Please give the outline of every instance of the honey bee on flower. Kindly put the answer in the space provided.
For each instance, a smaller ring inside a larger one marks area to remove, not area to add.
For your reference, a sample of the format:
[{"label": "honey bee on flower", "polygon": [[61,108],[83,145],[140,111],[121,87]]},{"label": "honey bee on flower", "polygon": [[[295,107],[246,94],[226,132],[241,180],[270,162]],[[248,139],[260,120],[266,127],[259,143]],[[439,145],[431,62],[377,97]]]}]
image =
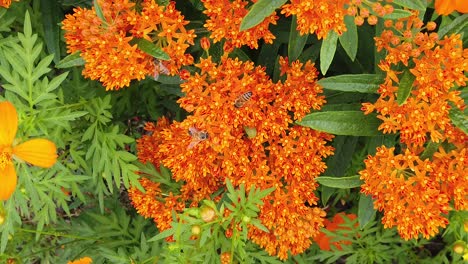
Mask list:
[{"label": "honey bee on flower", "polygon": [[192,149],[194,147],[199,143],[208,139],[208,132],[200,130],[194,127],[189,127],[188,133],[192,138],[192,140],[188,147],[188,149]]},{"label": "honey bee on flower", "polygon": [[251,98],[253,94],[251,91],[248,91],[248,92],[241,94],[243,95],[238,96],[234,102],[234,105],[236,108],[240,108],[244,106]]}]

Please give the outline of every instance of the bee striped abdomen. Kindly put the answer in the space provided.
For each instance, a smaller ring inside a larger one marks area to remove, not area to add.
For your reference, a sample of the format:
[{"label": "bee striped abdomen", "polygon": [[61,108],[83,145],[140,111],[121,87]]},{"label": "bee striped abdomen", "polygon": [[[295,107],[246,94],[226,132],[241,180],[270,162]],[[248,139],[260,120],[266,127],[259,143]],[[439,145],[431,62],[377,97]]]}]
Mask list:
[{"label": "bee striped abdomen", "polygon": [[236,100],[234,102],[234,106],[237,108],[239,108],[245,105],[246,102],[250,100],[253,94],[251,91],[249,91],[245,93],[236,98]]}]

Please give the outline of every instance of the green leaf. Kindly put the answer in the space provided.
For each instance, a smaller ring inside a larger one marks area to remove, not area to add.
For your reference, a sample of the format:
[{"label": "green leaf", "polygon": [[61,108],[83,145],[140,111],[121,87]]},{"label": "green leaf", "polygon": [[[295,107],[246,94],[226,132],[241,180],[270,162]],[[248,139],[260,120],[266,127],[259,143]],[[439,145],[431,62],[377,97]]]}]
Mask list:
[{"label": "green leaf", "polygon": [[141,39],[135,39],[134,41],[136,45],[137,43],[138,48],[149,55],[157,59],[164,60],[170,60],[170,56],[159,47],[155,45],[152,42],[145,39],[139,38]]},{"label": "green leaf", "polygon": [[421,160],[424,160],[428,158],[431,158],[433,155],[438,149],[441,144],[442,143],[434,143],[436,142],[429,141],[429,142],[424,148],[424,150],[420,157],[421,157]]},{"label": "green leaf", "polygon": [[400,106],[405,103],[407,99],[410,95],[412,90],[413,84],[414,81],[416,77],[408,70],[406,70],[403,74],[403,75],[400,81],[397,94],[397,101]]},{"label": "green leaf", "polygon": [[56,63],[56,68],[68,68],[73,67],[82,66],[86,63],[85,62],[80,56],[80,52],[76,52],[74,53],[69,55],[64,58],[57,64]]},{"label": "green leaf", "polygon": [[316,178],[317,182],[325,186],[334,188],[345,189],[355,188],[361,186],[363,182],[360,180],[360,176],[358,175],[354,175],[356,176],[342,177],[338,177],[324,176],[318,177]]},{"label": "green leaf", "polygon": [[[415,10],[423,10],[423,12],[426,8],[426,4],[425,3],[423,3],[427,1],[415,0],[393,0],[393,3],[400,6]],[[396,10],[398,10],[397,8]]]},{"label": "green leaf", "polygon": [[468,14],[463,14],[455,19],[450,23],[442,27],[438,30],[438,35],[440,40],[441,39],[446,35],[448,36],[454,34],[458,34],[464,32],[466,32],[466,28],[468,27]]},{"label": "green leaf", "polygon": [[298,59],[302,52],[307,41],[309,34],[301,35],[297,29],[297,20],[296,16],[293,16],[292,22],[291,24],[289,38],[288,53],[289,61],[292,62]]},{"label": "green leaf", "polygon": [[345,51],[348,55],[351,60],[353,61],[355,60],[358,48],[358,40],[357,27],[354,21],[354,18],[348,15],[346,15],[344,19],[345,24],[347,29],[339,38],[340,43]]},{"label": "green leaf", "polygon": [[382,135],[378,130],[378,126],[380,125],[381,121],[374,116],[376,115],[365,115],[360,111],[331,111],[327,112],[318,112],[309,114],[300,121],[297,124],[317,130],[333,134],[340,135],[363,136],[371,136]]},{"label": "green leaf", "polygon": [[240,32],[254,27],[259,24],[267,17],[271,15],[275,10],[283,5],[287,0],[260,0],[253,4],[248,14],[243,18],[240,27]]},{"label": "green leaf", "polygon": [[453,124],[460,129],[466,134],[468,134],[468,117],[458,108],[455,105],[451,104],[451,107],[449,111],[449,116]]},{"label": "green leaf", "polygon": [[98,0],[94,0],[93,3],[95,10],[96,14],[100,20],[106,24],[107,24],[107,22],[106,18],[105,18],[100,5],[99,6]]},{"label": "green leaf", "polygon": [[56,1],[40,0],[41,17],[44,30],[44,38],[46,45],[47,49],[50,54],[54,54],[54,62],[58,63],[60,59],[60,27],[56,25],[58,25],[63,15],[59,7],[59,3]]},{"label": "green leaf", "polygon": [[376,213],[376,211],[373,206],[373,201],[371,197],[372,196],[367,196],[363,194],[360,195],[360,196],[358,208],[358,216],[360,228],[362,228],[368,224],[374,217]]},{"label": "green leaf", "polygon": [[387,14],[382,18],[387,19],[395,20],[408,17],[412,15],[412,13],[411,12],[407,10],[395,9],[392,13],[388,14]]},{"label": "green leaf", "polygon": [[325,89],[341,91],[348,92],[371,93],[377,93],[379,86],[384,80],[384,76],[376,74],[348,74],[344,75],[340,75],[331,77],[323,78],[317,82]]},{"label": "green leaf", "polygon": [[329,31],[327,37],[323,40],[320,52],[320,68],[323,75],[325,75],[329,68],[333,60],[336,50],[337,45],[338,35],[337,33],[333,31]]},{"label": "green leaf", "polygon": [[255,127],[246,127],[248,126],[244,127],[244,131],[245,131],[249,139],[250,138],[255,138],[257,134],[257,131]]}]

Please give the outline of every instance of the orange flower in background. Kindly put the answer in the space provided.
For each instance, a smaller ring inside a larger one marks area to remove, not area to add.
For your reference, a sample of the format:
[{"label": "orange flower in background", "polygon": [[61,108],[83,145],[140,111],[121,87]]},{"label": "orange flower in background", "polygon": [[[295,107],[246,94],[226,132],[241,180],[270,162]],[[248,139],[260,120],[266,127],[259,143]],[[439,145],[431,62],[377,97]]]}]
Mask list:
[{"label": "orange flower in background", "polygon": [[38,167],[49,168],[53,166],[57,160],[56,147],[54,143],[45,139],[33,139],[17,145],[14,142],[18,126],[18,117],[15,107],[9,102],[5,101],[0,103],[0,179],[2,184],[0,186],[0,200],[7,200],[13,193],[17,184],[17,177],[14,165],[13,164],[13,157],[23,160]]},{"label": "orange flower in background", "polygon": [[83,258],[73,261],[68,261],[67,264],[90,264],[92,263],[92,259],[89,257],[83,257]]},{"label": "orange flower in background", "polygon": [[[356,214],[337,213],[331,221],[327,219],[324,220],[324,228],[329,231],[345,230],[350,228],[341,226],[346,222],[344,218],[348,218],[349,220],[353,220],[357,218]],[[322,232],[320,232],[315,238],[314,236],[314,240],[318,245],[321,250],[331,251],[331,245],[335,246],[336,250],[341,250],[341,244],[345,244],[347,245],[351,244],[351,241],[346,240],[334,242],[331,242],[334,236],[330,236]],[[358,225],[356,222],[356,228]]]},{"label": "orange flower in background", "polygon": [[434,4],[436,12],[440,15],[448,15],[453,12],[457,11],[461,13],[468,13],[468,1],[464,0],[435,0]]},{"label": "orange flower in background", "polygon": [[281,13],[286,16],[295,15],[297,16],[297,29],[301,35],[310,34],[316,34],[318,39],[326,38],[330,30],[333,30],[340,35],[347,29],[344,23],[344,18],[346,14],[345,4],[351,1],[347,0],[291,0],[291,4],[286,4],[282,6]]},{"label": "orange flower in background", "polygon": [[225,46],[230,47],[224,49],[229,51],[235,47],[239,48],[244,45],[248,45],[251,49],[258,49],[258,40],[263,39],[267,43],[272,43],[275,37],[269,30],[268,28],[270,24],[275,25],[278,18],[275,13],[273,13],[262,21],[259,25],[244,31],[239,31],[242,20],[248,12],[246,6],[250,1],[238,0],[231,1],[229,0],[201,0],[205,7],[204,13],[208,16],[208,19],[204,25],[211,33],[210,38],[214,39],[214,43],[218,42],[224,39],[226,40]]}]

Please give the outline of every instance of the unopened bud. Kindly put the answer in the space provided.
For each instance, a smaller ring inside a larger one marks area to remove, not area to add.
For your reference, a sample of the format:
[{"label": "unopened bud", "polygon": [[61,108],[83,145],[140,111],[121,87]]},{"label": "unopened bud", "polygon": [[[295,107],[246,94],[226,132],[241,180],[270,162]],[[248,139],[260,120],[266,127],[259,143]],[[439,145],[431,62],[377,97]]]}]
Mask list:
[{"label": "unopened bud", "polygon": [[200,47],[201,45],[202,49],[207,50],[209,49],[211,44],[209,38],[205,37],[202,37],[200,41]]},{"label": "unopened bud", "polygon": [[193,235],[197,236],[201,233],[201,229],[199,225],[196,225],[192,226],[192,227],[191,231]]},{"label": "unopened bud", "polygon": [[216,213],[212,208],[208,207],[203,207],[201,211],[201,219],[205,222],[210,222],[214,220],[216,216]]},{"label": "unopened bud", "polygon": [[461,241],[457,241],[454,245],[453,247],[453,251],[457,254],[458,254],[462,255],[465,250],[466,246],[465,242]]}]

